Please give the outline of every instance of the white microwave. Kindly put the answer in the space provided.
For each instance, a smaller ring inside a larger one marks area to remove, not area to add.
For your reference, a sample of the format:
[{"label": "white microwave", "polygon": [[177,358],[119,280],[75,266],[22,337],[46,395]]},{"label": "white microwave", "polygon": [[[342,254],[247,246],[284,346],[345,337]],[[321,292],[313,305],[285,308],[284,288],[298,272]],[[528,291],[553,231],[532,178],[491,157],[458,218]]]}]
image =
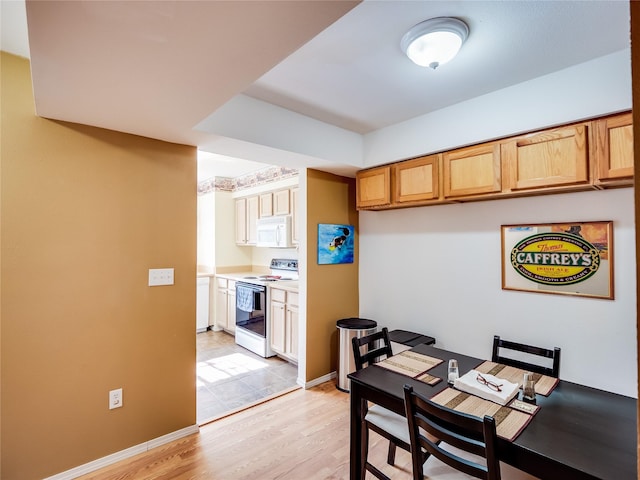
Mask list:
[{"label": "white microwave", "polygon": [[257,220],[257,235],[256,246],[260,247],[283,248],[292,247],[291,222],[291,215],[279,216],[261,218]]}]

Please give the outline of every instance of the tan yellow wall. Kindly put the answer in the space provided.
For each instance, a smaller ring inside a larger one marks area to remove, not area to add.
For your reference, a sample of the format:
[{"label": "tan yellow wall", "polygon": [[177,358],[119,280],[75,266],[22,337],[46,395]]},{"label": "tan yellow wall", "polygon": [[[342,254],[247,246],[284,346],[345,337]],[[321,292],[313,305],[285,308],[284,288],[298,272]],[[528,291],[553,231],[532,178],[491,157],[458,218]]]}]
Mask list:
[{"label": "tan yellow wall", "polygon": [[[316,379],[336,370],[337,362],[338,335],[336,325],[337,320],[350,317],[357,317],[359,312],[358,261],[359,246],[358,239],[358,214],[355,208],[355,180],[309,169],[307,175],[307,266],[307,308],[306,379]],[[354,264],[317,265],[317,228],[319,223],[340,224],[347,224],[355,226],[354,251]]]},{"label": "tan yellow wall", "polygon": [[[14,480],[44,478],[195,423],[196,149],[96,128],[47,120],[35,116],[28,61],[2,52],[1,63],[1,269],[1,378],[2,478]],[[175,286],[148,288],[148,268],[175,267]],[[123,387],[124,408],[108,410],[108,390]]]},{"label": "tan yellow wall", "polygon": [[[632,66],[633,123],[636,127],[634,129],[634,145],[640,145],[640,128],[636,128],[640,123],[640,50],[637,46],[640,42],[640,3],[631,1],[630,4],[631,26]],[[637,186],[637,179],[640,178],[640,149],[635,147],[634,151],[635,205],[636,254],[636,258],[640,258],[640,234],[638,230],[638,225],[640,225],[640,190]],[[636,279],[637,293],[636,298],[640,300],[640,270],[636,268]],[[637,444],[638,452],[638,471],[640,471],[640,426],[637,426],[638,440]],[[637,331],[640,331],[640,317],[636,308],[637,324]],[[640,336],[637,335],[637,351],[640,351]],[[638,409],[637,421],[640,421],[640,403]],[[638,358],[638,372],[640,372],[640,355]],[[637,384],[640,385],[640,377]],[[636,48],[632,48],[635,44]]]}]

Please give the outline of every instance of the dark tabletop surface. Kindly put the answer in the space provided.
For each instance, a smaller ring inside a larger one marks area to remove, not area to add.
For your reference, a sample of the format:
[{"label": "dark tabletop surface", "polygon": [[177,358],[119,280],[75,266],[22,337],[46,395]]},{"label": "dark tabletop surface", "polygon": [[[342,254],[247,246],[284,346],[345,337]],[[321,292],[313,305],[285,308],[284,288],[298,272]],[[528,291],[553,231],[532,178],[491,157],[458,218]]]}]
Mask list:
[{"label": "dark tabletop surface", "polygon": [[[537,404],[541,407],[531,422],[512,443],[500,438],[500,455],[508,463],[515,465],[526,465],[529,472],[542,478],[595,478],[616,480],[637,479],[637,466],[636,399],[561,380],[548,398],[537,394]],[[348,375],[352,383],[359,384],[354,388],[364,387],[376,402],[403,415],[403,384],[411,384],[417,392],[429,398],[447,387],[447,359],[454,358],[458,360],[461,375],[478,366],[483,360],[451,352],[427,345],[418,345],[411,350],[445,360],[428,372],[444,380],[432,386],[377,366],[370,367]]]}]

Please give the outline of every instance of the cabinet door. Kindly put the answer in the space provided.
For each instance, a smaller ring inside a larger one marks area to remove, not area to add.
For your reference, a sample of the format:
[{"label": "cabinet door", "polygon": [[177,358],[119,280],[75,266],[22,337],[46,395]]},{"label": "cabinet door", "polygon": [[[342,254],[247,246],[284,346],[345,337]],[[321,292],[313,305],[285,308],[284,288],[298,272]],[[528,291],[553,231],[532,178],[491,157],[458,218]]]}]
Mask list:
[{"label": "cabinet door", "polygon": [[235,204],[236,213],[235,217],[236,237],[236,243],[242,245],[247,244],[247,226],[246,205],[247,201],[246,198],[239,198],[241,199],[236,199]]},{"label": "cabinet door", "polygon": [[257,228],[256,223],[258,218],[259,210],[259,200],[257,196],[253,196],[246,199],[246,244],[251,245],[255,245],[257,241]]},{"label": "cabinet door", "polygon": [[509,190],[532,189],[538,189],[547,187],[588,184],[588,160],[587,127],[584,123],[520,137],[502,144],[502,152],[509,175],[508,186]]},{"label": "cabinet door", "polygon": [[286,339],[286,351],[289,357],[293,360],[298,360],[298,334],[299,326],[298,293],[288,292],[286,311],[286,330],[287,334]]},{"label": "cabinet door", "polygon": [[228,311],[227,313],[228,298],[226,284],[225,280],[225,287],[218,287],[216,290],[215,322],[215,325],[217,328],[228,329]]},{"label": "cabinet door", "polygon": [[441,155],[432,155],[424,157],[401,162],[392,166],[392,177],[394,178],[393,203],[413,202],[438,199],[439,193],[439,168]]},{"label": "cabinet door", "polygon": [[259,199],[259,217],[261,218],[265,217],[269,217],[273,215],[273,194],[270,192],[266,193],[260,194]]},{"label": "cabinet door", "polygon": [[494,142],[455,150],[443,154],[444,171],[443,175],[444,193],[445,198],[495,193],[501,192],[501,171],[500,148],[498,143]]},{"label": "cabinet door", "polygon": [[273,215],[288,215],[290,212],[290,189],[285,189],[274,192],[273,197]]},{"label": "cabinet door", "polygon": [[628,113],[595,121],[596,141],[596,150],[595,175],[596,183],[606,184],[608,180],[629,179],[628,184],[633,185],[634,166],[632,114]]},{"label": "cabinet door", "polygon": [[284,353],[285,351],[285,308],[285,304],[280,302],[272,301],[270,303],[270,325],[271,329],[270,336],[271,348],[278,353]]},{"label": "cabinet door", "polygon": [[356,172],[356,191],[357,197],[356,204],[357,208],[363,208],[390,205],[391,201],[390,187],[391,183],[390,175],[391,167],[388,166]]},{"label": "cabinet door", "polygon": [[235,332],[236,322],[236,301],[235,282],[230,282],[233,286],[233,288],[230,287],[227,291],[227,330],[233,333]]},{"label": "cabinet door", "polygon": [[299,188],[291,188],[291,203],[292,225],[292,242],[297,244],[299,240],[299,234],[298,209],[298,200]]}]

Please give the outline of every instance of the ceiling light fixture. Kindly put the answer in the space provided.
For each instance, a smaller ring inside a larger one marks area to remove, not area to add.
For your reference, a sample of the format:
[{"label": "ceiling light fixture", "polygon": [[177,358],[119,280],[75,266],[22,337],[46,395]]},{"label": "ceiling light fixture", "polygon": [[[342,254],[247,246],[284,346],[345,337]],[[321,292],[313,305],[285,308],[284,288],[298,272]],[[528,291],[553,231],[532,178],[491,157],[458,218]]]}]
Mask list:
[{"label": "ceiling light fixture", "polygon": [[454,58],[469,34],[469,27],[460,19],[449,17],[437,17],[420,23],[411,28],[403,37],[401,41],[401,48],[412,61],[418,65],[434,69]]}]

